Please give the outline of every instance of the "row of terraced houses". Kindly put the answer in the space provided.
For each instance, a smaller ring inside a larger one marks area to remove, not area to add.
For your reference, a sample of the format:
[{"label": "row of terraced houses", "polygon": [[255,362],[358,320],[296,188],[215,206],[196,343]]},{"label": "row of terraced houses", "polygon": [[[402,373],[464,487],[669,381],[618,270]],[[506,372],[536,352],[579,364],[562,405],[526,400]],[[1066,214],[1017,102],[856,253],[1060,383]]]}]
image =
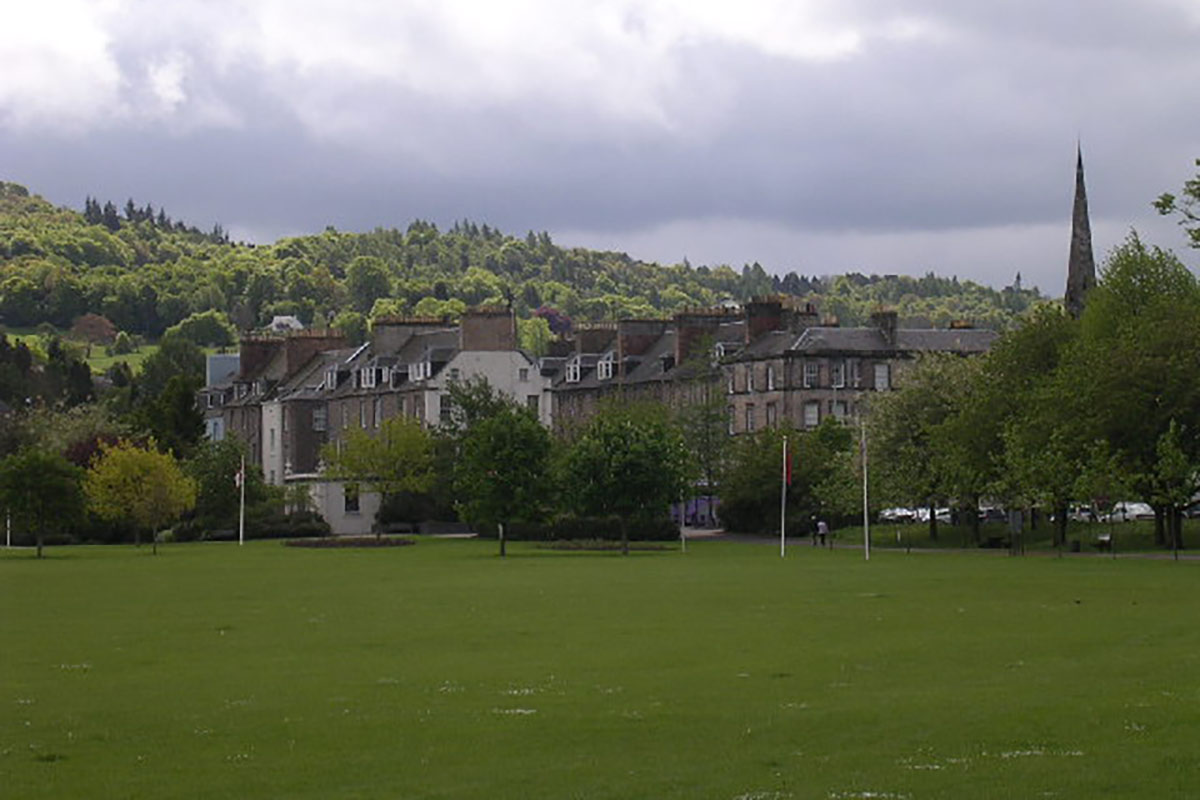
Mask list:
[{"label": "row of terraced houses", "polygon": [[306,330],[243,337],[238,354],[211,357],[207,384],[200,397],[210,438],[235,436],[244,441],[269,484],[307,484],[313,503],[337,533],[367,533],[373,524],[378,498],[320,477],[320,446],[339,440],[349,428],[377,430],[385,418],[403,414],[435,427],[450,414],[447,389],[451,383],[479,377],[534,413],[543,424],[561,430],[586,420],[607,396],[654,400],[678,407],[720,393],[726,398],[729,432],[734,436],[787,421],[799,428],[812,428],[827,418],[856,418],[867,393],[891,389],[916,355],[930,351],[974,355],[989,348],[995,332],[960,325],[945,329],[899,327],[895,312],[877,312],[867,327],[846,327],[820,320],[813,307],[784,298],[761,298],[735,308],[681,312],[670,319],[630,320],[587,326],[552,344],[548,355],[536,357],[518,348],[515,315],[505,308],[482,308],[468,311],[457,325],[437,318],[376,319],[368,342],[352,348],[336,333]]}]

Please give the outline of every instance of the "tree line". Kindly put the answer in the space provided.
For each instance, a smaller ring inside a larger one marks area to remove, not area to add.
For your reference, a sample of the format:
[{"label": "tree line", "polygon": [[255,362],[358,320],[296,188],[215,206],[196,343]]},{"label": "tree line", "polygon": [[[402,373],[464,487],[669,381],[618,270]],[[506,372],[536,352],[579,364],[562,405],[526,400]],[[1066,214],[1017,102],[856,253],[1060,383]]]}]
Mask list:
[{"label": "tree line", "polygon": [[[985,500],[1012,508],[1038,508],[1054,519],[1054,541],[1061,546],[1066,538],[1068,506],[1086,502],[1102,512],[1122,500],[1144,501],[1154,506],[1158,544],[1180,547],[1183,513],[1200,491],[1200,282],[1172,252],[1147,244],[1134,232],[1107,256],[1097,285],[1087,294],[1085,311],[1076,320],[1056,306],[1042,306],[1018,328],[1002,336],[987,355],[972,360],[932,355],[915,364],[898,390],[871,398],[869,434],[878,498],[890,503],[931,507],[953,503],[967,509],[978,537],[976,507]],[[930,514],[931,535],[936,538],[936,515]]]},{"label": "tree line", "polygon": [[577,321],[664,316],[682,310],[781,292],[814,301],[844,324],[861,323],[880,302],[897,307],[902,316],[941,325],[960,318],[1004,329],[1042,296],[1016,281],[1002,291],[953,278],[862,275],[823,277],[796,273],[771,276],[759,264],[694,266],[685,261],[667,266],[635,260],[624,253],[562,247],[545,232],[515,236],[467,220],[445,229],[419,219],[401,228],[352,233],[332,229],[257,246],[234,242],[219,225],[208,233],[172,218],[161,208],[128,200],[121,211],[114,202],[85,198],[83,213],[54,206],[15,183],[0,183],[0,322],[11,327],[32,327],[44,322],[66,330],[84,313],[101,315],[126,334],[155,338],[195,313],[220,312],[239,330],[255,329],[279,315],[293,315],[307,325],[337,327],[357,338],[364,335],[371,319],[383,315],[455,316],[468,307],[483,304],[511,305],[524,320],[549,313]]}]

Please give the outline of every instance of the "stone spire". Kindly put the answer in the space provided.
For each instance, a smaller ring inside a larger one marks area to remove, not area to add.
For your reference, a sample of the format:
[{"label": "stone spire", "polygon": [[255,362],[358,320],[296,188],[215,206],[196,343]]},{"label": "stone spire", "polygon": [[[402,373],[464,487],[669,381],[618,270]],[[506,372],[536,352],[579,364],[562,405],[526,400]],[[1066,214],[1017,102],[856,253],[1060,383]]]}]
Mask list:
[{"label": "stone spire", "polygon": [[1077,318],[1082,314],[1087,293],[1096,283],[1096,273],[1093,253],[1081,150],[1077,148],[1077,161],[1076,182],[1072,224],[1072,232],[1064,306],[1072,317]]}]

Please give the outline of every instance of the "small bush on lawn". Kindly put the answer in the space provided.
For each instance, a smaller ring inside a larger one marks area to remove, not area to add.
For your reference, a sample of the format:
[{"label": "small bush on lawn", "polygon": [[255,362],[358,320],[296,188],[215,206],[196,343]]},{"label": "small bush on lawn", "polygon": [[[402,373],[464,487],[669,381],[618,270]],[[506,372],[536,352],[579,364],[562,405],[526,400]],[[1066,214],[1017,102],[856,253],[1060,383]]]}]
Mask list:
[{"label": "small bush on lawn", "polygon": [[312,538],[302,539],[289,539],[284,542],[284,546],[328,549],[357,548],[397,547],[415,544],[414,540],[398,537],[352,536]]},{"label": "small bush on lawn", "polygon": [[[620,522],[616,517],[603,518],[569,515],[558,517],[542,524],[523,523],[506,526],[506,538],[519,541],[620,540]],[[630,521],[629,526],[629,540],[634,541],[670,541],[679,538],[679,529],[669,516],[643,521]],[[482,538],[497,538],[496,527],[479,525],[477,529]]]},{"label": "small bush on lawn", "polygon": [[[274,509],[251,514],[247,513],[245,534],[247,539],[287,539],[307,537],[327,537],[331,535],[331,530],[327,522],[315,512],[306,511],[287,514]],[[220,527],[208,527],[201,521],[189,521],[175,527],[176,540],[187,541],[202,539],[208,541],[229,541],[237,539],[236,520],[232,527],[228,527],[230,523],[226,522]]]}]

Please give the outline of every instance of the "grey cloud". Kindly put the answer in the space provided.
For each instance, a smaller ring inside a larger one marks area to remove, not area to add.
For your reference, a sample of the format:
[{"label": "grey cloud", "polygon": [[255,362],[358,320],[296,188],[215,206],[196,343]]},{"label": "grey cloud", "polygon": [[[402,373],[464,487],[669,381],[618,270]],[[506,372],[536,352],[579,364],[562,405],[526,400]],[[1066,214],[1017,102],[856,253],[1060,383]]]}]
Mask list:
[{"label": "grey cloud", "polygon": [[[1043,231],[1032,239],[1050,246],[1048,230],[1065,223],[1070,206],[1075,138],[1083,138],[1093,213],[1101,229],[1122,230],[1151,221],[1150,200],[1182,182],[1199,150],[1200,115],[1181,88],[1200,81],[1196,25],[1173,6],[1105,3],[1081,16],[1052,3],[966,4],[947,1],[883,6],[882,18],[914,10],[942,20],[952,35],[914,41],[869,40],[856,57],[818,63],[795,61],[728,44],[693,44],[672,53],[677,82],[662,101],[669,125],[641,118],[619,119],[533,87],[521,101],[445,99],[433,88],[402,87],[384,78],[349,81],[319,70],[307,75],[243,62],[220,69],[199,38],[180,37],[168,44],[189,57],[188,97],[218,99],[241,121],[239,126],[125,120],[78,139],[0,131],[0,143],[18,179],[58,201],[79,206],[85,194],[151,201],[200,226],[215,223],[265,236],[319,229],[328,223],[354,231],[426,218],[444,223],[467,216],[518,233],[528,229],[565,231],[619,248],[622,234],[657,257],[792,265],[785,248],[811,246],[826,263],[837,261],[835,247],[846,247],[863,270],[872,271],[870,242],[883,272],[902,241],[905,265],[916,270],[924,247],[930,264],[966,275],[983,266],[946,264],[943,255],[959,259],[974,231],[992,252],[1017,231]],[[990,282],[1005,284],[1030,256],[1027,241],[985,258]],[[167,49],[164,44],[128,42],[118,57],[131,70]],[[720,242],[703,234],[707,220],[742,221],[713,227],[740,239]],[[772,237],[768,256],[752,224],[791,233]],[[1059,254],[1047,251],[1044,268],[1049,276]]]}]

